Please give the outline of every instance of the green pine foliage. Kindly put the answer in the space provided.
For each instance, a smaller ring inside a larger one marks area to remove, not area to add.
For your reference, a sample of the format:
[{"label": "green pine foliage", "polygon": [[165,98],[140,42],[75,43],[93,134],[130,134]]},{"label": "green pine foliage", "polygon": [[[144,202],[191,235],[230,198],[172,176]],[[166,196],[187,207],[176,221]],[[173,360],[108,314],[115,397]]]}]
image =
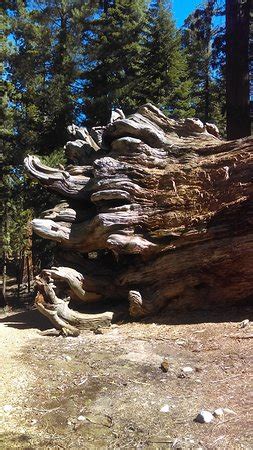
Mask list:
[{"label": "green pine foliage", "polygon": [[143,59],[143,68],[141,84],[142,92],[145,102],[151,102],[163,109],[165,113],[177,118],[190,116],[194,114],[190,94],[192,83],[188,75],[186,57],[182,49],[180,32],[176,28],[172,15],[170,3],[163,0],[152,2],[148,15],[148,22]]},{"label": "green pine foliage", "polygon": [[89,10],[86,2],[73,0],[38,0],[27,7],[23,1],[17,1],[15,7],[9,17],[9,21],[12,32],[12,38],[7,59],[7,80],[12,84],[11,105],[15,118],[16,134],[16,147],[20,160],[27,152],[47,154],[64,143],[66,139],[66,127],[78,114],[78,103],[80,87],[78,83],[80,74],[82,43],[82,35],[86,17]]},{"label": "green pine foliage", "polygon": [[107,123],[110,117],[111,109],[117,107],[121,107],[127,114],[132,112],[141,101],[137,88],[140,77],[141,69],[144,32],[146,25],[146,4],[145,0],[118,0],[111,6],[107,8],[107,12],[102,15],[91,22],[91,31],[88,35],[85,50],[88,56],[87,63],[87,70],[83,75],[86,81],[84,93],[85,95],[85,104],[84,111],[89,123],[94,125]]},{"label": "green pine foliage", "polygon": [[222,27],[214,25],[214,20],[217,15],[222,15],[222,9],[217,6],[217,0],[208,0],[203,6],[195,10],[185,21],[183,29],[183,41],[188,63],[188,70],[189,76],[192,81],[192,89],[190,95],[196,111],[196,116],[205,122],[211,121],[216,123],[223,132],[225,121],[224,112],[225,114],[225,104],[224,43],[224,36]]},{"label": "green pine foliage", "polygon": [[4,205],[4,211],[5,213],[3,226],[4,230],[3,237],[3,245],[2,249],[8,259],[15,258],[19,258],[19,255],[27,250],[29,246],[29,241],[31,233],[29,222],[32,217],[32,210],[27,208],[25,204],[25,195],[23,195],[25,190],[23,177],[21,173],[9,166],[6,169],[3,177],[3,181],[5,188],[6,195]]},{"label": "green pine foliage", "polygon": [[54,150],[51,154],[47,155],[43,155],[41,158],[41,161],[46,165],[50,167],[58,167],[59,165],[64,166],[65,166],[67,162],[64,148],[60,147],[59,149]]},{"label": "green pine foliage", "polygon": [[63,148],[67,138],[66,126],[79,116],[80,69],[82,62],[82,37],[87,15],[93,10],[90,2],[79,0],[43,0],[29,1],[17,0],[5,3],[2,11],[4,28],[4,43],[1,56],[4,63],[4,94],[1,111],[2,117],[1,138],[4,144],[3,149],[5,179],[11,182],[5,182],[4,216],[2,223],[5,254],[10,258],[25,250],[27,245],[27,227],[32,215],[38,215],[50,200],[49,195],[41,190],[38,185],[26,179],[22,169],[25,155],[37,153],[46,157],[50,166],[64,163]]}]

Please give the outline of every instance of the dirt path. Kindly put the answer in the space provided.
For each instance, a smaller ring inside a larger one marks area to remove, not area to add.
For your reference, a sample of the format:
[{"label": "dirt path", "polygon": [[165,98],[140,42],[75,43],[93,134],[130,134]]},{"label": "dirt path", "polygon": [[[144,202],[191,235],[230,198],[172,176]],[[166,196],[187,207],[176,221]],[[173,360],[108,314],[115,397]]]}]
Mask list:
[{"label": "dirt path", "polygon": [[35,383],[36,377],[33,368],[28,366],[22,361],[20,357],[23,350],[29,343],[31,339],[39,338],[37,329],[20,329],[10,326],[11,322],[4,322],[0,324],[0,359],[1,363],[0,378],[0,448],[10,448],[10,443],[14,443],[20,439],[25,441],[26,427],[22,420],[22,413],[26,400],[29,386]]},{"label": "dirt path", "polygon": [[[170,317],[170,325],[144,324],[123,324],[97,334],[86,332],[77,338],[42,337],[37,334],[37,327],[47,326],[36,312],[19,313],[0,319],[0,357],[1,361],[0,384],[0,449],[19,448],[91,449],[110,448],[188,448],[197,449],[236,448],[249,449],[253,447],[252,430],[252,383],[250,363],[252,359],[252,325],[241,330],[238,325],[241,320],[250,318],[251,310],[232,310],[230,316],[200,314],[189,317],[180,316],[181,325],[176,317]],[[215,418],[211,424],[200,424],[193,421],[200,409],[212,411],[217,407],[229,408],[236,413],[226,413],[220,420]],[[168,372],[161,371],[161,363],[165,357],[168,362]],[[183,374],[182,370],[187,365],[193,369],[191,373]]]}]

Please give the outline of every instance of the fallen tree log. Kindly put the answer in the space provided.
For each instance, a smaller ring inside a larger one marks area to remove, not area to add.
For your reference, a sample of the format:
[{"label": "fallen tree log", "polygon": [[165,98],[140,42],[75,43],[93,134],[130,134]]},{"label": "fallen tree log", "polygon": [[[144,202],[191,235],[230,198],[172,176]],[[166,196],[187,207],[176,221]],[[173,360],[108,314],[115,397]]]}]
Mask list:
[{"label": "fallen tree log", "polygon": [[[73,143],[78,139],[77,145],[68,143],[66,151],[69,164],[65,170],[46,168],[35,156],[28,156],[24,161],[28,174],[39,181],[46,188],[59,194],[65,201],[43,214],[42,218],[32,220],[33,230],[42,237],[58,242],[61,249],[62,266],[44,271],[38,279],[39,291],[38,307],[45,314],[43,307],[58,314],[64,321],[64,327],[58,319],[57,327],[72,334],[73,323],[78,324],[76,319],[71,320],[69,313],[64,316],[57,304],[71,300],[88,303],[110,299],[121,301],[128,298],[130,315],[135,318],[155,314],[167,305],[173,308],[191,307],[196,308],[242,301],[253,294],[252,274],[253,270],[253,203],[252,199],[253,137],[227,142],[220,139],[217,128],[211,124],[203,124],[199,119],[171,120],[151,104],[146,104],[130,117],[119,116],[115,121],[100,129],[78,131],[76,127],[71,127]],[[91,259],[90,252],[95,252],[95,258]]]}]

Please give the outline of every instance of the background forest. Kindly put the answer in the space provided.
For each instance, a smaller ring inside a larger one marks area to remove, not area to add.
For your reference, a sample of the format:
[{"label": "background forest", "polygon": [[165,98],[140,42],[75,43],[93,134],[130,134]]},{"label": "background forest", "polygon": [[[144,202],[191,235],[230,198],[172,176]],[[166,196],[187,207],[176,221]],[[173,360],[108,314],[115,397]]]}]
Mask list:
[{"label": "background forest", "polygon": [[93,1],[89,0],[12,0],[3,2],[1,9],[3,28],[1,57],[3,64],[1,123],[1,141],[3,145],[3,207],[2,211],[3,221],[1,267],[4,277],[7,269],[22,282],[25,264],[31,272],[32,259],[37,271],[51,263],[50,245],[37,239],[32,245],[29,221],[54,201],[53,196],[42,191],[36,183],[27,179],[23,171],[23,159],[28,154],[39,154],[48,165],[64,164],[64,145],[67,139],[66,126],[72,123],[85,126],[104,125],[108,122],[112,109],[120,107],[127,114],[131,113],[141,104],[152,102],[170,116],[177,118],[195,116],[206,122],[215,122],[225,137],[226,104],[225,99],[225,32],[224,27],[225,1],[209,0],[202,3],[185,21],[180,30],[175,26],[170,2],[162,0],[148,2],[144,0]]}]

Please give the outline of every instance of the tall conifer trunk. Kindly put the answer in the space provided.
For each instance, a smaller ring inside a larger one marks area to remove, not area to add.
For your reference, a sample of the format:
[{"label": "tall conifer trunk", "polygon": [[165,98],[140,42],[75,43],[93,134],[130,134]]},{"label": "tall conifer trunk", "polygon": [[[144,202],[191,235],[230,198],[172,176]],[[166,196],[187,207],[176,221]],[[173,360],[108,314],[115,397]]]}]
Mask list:
[{"label": "tall conifer trunk", "polygon": [[[7,284],[7,262],[8,258],[6,246],[6,242],[3,246],[3,260],[2,281],[2,292],[3,302],[4,306],[8,305],[6,290]],[[9,214],[7,201],[6,200],[4,206],[3,229],[4,235],[7,236],[8,234],[9,218]]]},{"label": "tall conifer trunk", "polygon": [[240,0],[226,0],[226,80],[227,86],[226,90],[227,110],[227,135],[228,139],[234,139],[244,137],[251,134],[250,114],[249,87],[249,32],[250,0],[243,2]]}]

